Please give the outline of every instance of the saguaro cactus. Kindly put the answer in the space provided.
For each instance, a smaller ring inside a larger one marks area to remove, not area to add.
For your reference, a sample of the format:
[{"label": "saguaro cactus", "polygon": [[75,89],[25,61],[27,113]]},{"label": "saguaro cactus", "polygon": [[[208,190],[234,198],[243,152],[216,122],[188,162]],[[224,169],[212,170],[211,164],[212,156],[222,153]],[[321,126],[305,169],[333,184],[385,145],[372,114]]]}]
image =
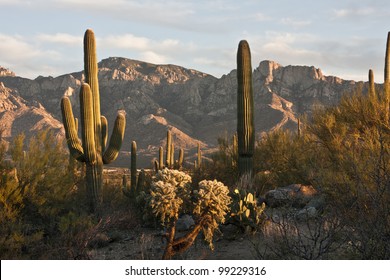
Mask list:
[{"label": "saguaro cactus", "polygon": [[136,198],[142,189],[144,185],[145,173],[146,172],[142,169],[138,175],[137,172],[137,146],[136,141],[132,141],[131,146],[130,172],[130,189],[128,189],[127,184],[127,180],[126,175],[123,175],[122,186],[123,193],[128,197],[131,198]]},{"label": "saguaro cactus", "polygon": [[369,69],[369,75],[368,73],[369,83],[369,91],[368,89],[369,94],[371,97],[375,97],[376,95],[375,90],[374,73],[372,69]]},{"label": "saguaro cactus", "polygon": [[78,160],[85,163],[86,167],[86,181],[87,191],[91,212],[96,211],[102,199],[102,180],[103,164],[107,164],[115,160],[119,152],[123,140],[125,128],[125,115],[120,112],[117,116],[109,143],[108,148],[105,150],[108,132],[107,121],[105,117],[101,116],[100,109],[100,100],[98,78],[98,68],[96,54],[96,46],[94,34],[92,30],[88,29],[85,33],[84,38],[84,61],[85,83],[81,86],[80,93],[81,133],[82,137],[81,142],[78,137],[74,118],[70,101],[68,97],[62,97],[61,104],[62,115],[66,136],[67,142],[71,155]]},{"label": "saguaro cactus", "polygon": [[132,141],[131,146],[131,164],[130,169],[131,177],[130,175],[131,181],[131,189],[134,190],[136,189],[137,183],[137,146],[135,141]]},{"label": "saguaro cactus", "polygon": [[389,118],[390,100],[390,32],[388,32],[386,47],[385,61],[384,76],[384,100],[386,108],[385,111],[385,120],[387,124],[390,122]]},{"label": "saguaro cactus", "polygon": [[197,168],[200,168],[198,169],[202,168],[202,153],[200,144],[198,141],[197,146]]},{"label": "saguaro cactus", "polygon": [[237,100],[237,126],[238,148],[238,167],[240,175],[253,172],[253,160],[255,135],[254,124],[254,110],[253,91],[252,78],[251,55],[249,45],[244,39],[239,43],[237,55],[237,79],[238,83]]}]

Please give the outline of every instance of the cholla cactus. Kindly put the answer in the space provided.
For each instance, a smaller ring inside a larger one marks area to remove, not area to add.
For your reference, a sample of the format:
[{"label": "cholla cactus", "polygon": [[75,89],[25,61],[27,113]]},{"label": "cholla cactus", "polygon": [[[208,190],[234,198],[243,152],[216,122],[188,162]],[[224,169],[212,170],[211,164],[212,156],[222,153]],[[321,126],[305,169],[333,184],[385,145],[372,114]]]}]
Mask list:
[{"label": "cholla cactus", "polygon": [[210,248],[213,249],[212,239],[215,229],[217,229],[218,225],[225,222],[225,215],[229,212],[230,208],[231,199],[229,195],[229,191],[227,186],[222,183],[215,180],[214,181],[208,180],[204,180],[199,183],[199,190],[196,195],[197,202],[193,211],[193,214],[200,217],[208,216],[211,218],[206,222],[204,223],[203,230],[204,235],[206,240],[209,244]]},{"label": "cholla cactus", "polygon": [[160,217],[160,219],[163,224],[168,223],[173,220],[177,220],[179,216],[178,216],[184,200],[187,200],[190,195],[190,184],[192,180],[190,176],[182,172],[165,168],[165,169],[159,171],[154,178],[151,187],[149,205],[151,206],[153,214]]},{"label": "cholla cactus", "polygon": [[[228,188],[217,180],[211,181],[204,180],[199,183],[198,189],[194,190],[191,187],[191,177],[183,172],[165,168],[167,169],[160,170],[154,178],[151,187],[149,201],[153,214],[159,217],[162,223],[168,228],[166,236],[167,240],[167,244],[163,258],[170,259],[174,255],[185,251],[192,245],[200,231],[203,230],[205,236],[205,240],[210,243],[210,248],[213,249],[212,240],[214,231],[220,223],[225,222],[225,216],[230,209],[229,205],[231,201]],[[195,220],[195,224],[187,234],[183,237],[175,239],[176,227],[176,223],[181,213],[192,213]]]}]

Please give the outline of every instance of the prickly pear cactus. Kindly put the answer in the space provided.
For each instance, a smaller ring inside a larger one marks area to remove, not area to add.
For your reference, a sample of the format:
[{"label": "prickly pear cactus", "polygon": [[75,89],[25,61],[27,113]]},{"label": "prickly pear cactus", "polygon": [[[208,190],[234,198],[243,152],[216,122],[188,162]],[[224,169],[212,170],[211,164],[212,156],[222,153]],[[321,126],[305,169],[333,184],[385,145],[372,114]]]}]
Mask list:
[{"label": "prickly pear cactus", "polygon": [[249,192],[242,191],[235,189],[233,197],[233,204],[230,218],[230,222],[238,226],[244,230],[256,231],[258,227],[264,219],[265,204],[258,205],[255,195]]}]

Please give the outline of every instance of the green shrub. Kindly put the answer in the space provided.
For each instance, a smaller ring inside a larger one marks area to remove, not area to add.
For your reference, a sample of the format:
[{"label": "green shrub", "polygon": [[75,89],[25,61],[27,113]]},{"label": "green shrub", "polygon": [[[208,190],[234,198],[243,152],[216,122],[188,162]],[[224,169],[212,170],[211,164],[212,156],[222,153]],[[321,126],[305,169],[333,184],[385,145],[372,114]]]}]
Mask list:
[{"label": "green shrub", "polygon": [[42,131],[25,143],[24,134],[16,137],[9,147],[9,152],[12,158],[11,167],[5,169],[5,151],[2,155],[1,161],[0,210],[0,257],[10,259],[69,258],[74,256],[69,254],[69,248],[62,248],[71,244],[76,230],[81,231],[80,223],[86,225],[84,229],[92,225],[93,221],[86,213],[83,200],[78,196],[82,190],[79,185],[75,185],[73,174],[68,173],[69,156],[65,151],[63,144],[57,141],[54,135],[49,131]]}]

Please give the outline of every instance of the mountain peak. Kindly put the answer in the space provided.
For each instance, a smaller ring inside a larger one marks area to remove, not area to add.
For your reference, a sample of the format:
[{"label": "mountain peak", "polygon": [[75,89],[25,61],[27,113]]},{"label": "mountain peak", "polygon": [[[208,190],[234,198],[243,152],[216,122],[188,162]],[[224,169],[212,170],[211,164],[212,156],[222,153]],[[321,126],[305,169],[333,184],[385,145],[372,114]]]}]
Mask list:
[{"label": "mountain peak", "polygon": [[16,75],[16,74],[8,69],[1,66],[0,67],[0,77],[11,76],[11,77],[15,77]]},{"label": "mountain peak", "polygon": [[125,80],[129,81],[140,80],[149,80],[155,84],[159,84],[164,82],[169,84],[178,83],[184,83],[191,79],[198,78],[203,78],[211,75],[209,75],[192,69],[188,69],[180,66],[169,64],[156,64],[120,57],[111,57],[101,61],[99,64],[100,71],[110,73],[113,80]]},{"label": "mountain peak", "polygon": [[320,69],[313,66],[303,66],[293,65],[283,66],[275,61],[265,60],[266,61],[261,61],[257,69],[261,76],[265,78],[265,85],[269,84],[273,82],[274,78],[284,81],[291,84],[298,83],[309,80],[324,80],[325,77]]}]

